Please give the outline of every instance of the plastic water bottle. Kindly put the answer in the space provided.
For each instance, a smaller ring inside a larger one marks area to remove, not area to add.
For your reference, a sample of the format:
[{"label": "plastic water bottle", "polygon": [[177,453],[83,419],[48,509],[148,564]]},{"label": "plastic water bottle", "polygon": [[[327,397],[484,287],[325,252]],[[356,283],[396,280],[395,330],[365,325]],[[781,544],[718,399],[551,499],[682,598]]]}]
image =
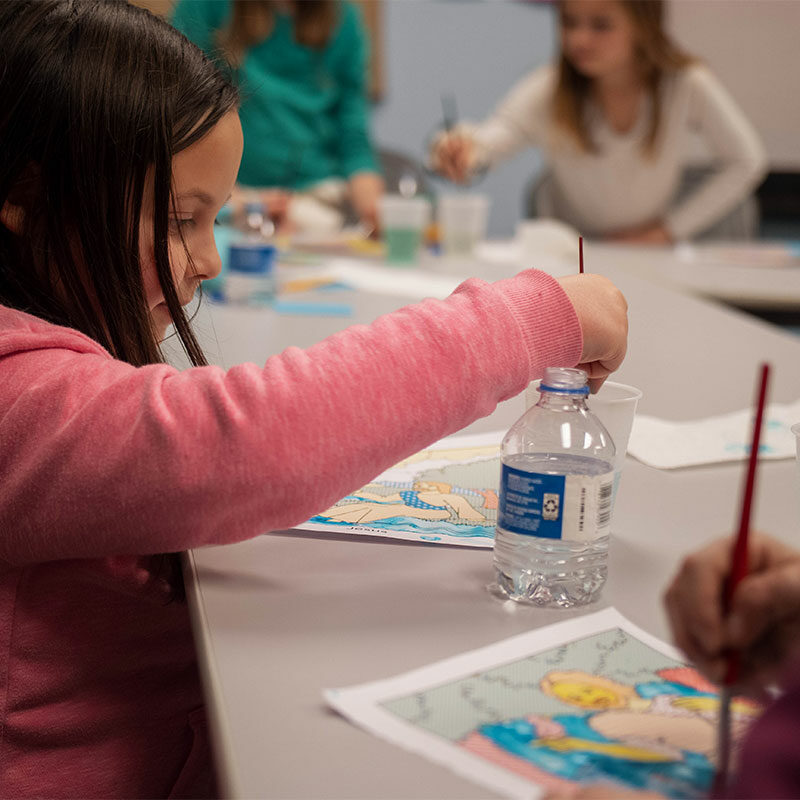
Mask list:
[{"label": "plastic water bottle", "polygon": [[267,305],[273,300],[275,293],[275,263],[277,250],[270,240],[275,227],[267,214],[263,203],[259,201],[246,203],[239,234],[231,241],[228,270],[225,280],[224,297],[229,303],[251,305]]},{"label": "plastic water bottle", "polygon": [[598,597],[607,578],[607,563],[612,504],[614,445],[606,429],[587,407],[588,381],[586,373],[579,369],[547,368],[540,385],[540,399],[512,426],[502,442],[502,466],[494,556],[498,588],[512,600],[537,605],[567,607],[591,603]]}]

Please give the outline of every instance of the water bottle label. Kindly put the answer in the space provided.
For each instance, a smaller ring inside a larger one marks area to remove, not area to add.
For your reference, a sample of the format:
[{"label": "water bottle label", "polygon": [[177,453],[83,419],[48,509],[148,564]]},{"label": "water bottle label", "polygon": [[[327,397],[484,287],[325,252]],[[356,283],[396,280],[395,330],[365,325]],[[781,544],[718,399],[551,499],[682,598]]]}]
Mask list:
[{"label": "water bottle label", "polygon": [[272,244],[258,242],[252,243],[242,242],[238,243],[234,242],[230,246],[228,271],[250,274],[254,276],[269,275],[273,272],[277,250]]},{"label": "water bottle label", "polygon": [[595,476],[578,474],[560,475],[533,473],[502,464],[498,513],[498,527],[519,534],[567,541],[588,542],[608,535],[610,530],[613,472]]}]

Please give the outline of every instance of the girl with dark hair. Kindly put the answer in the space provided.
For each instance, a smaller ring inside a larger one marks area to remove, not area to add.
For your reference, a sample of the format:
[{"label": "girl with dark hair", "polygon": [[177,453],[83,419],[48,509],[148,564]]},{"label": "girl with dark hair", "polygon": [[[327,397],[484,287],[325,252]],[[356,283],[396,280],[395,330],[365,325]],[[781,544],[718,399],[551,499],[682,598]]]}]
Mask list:
[{"label": "girl with dark hair", "polygon": [[[520,391],[549,364],[583,364],[597,384],[623,361],[627,329],[625,299],[604,277],[586,275],[556,280],[533,269],[494,284],[468,280],[444,301],[429,300],[335,335],[304,352],[292,347],[261,366],[246,364],[224,371],[206,365],[183,312],[201,281],[219,273],[212,223],[234,186],[242,148],[236,91],[199,49],[163,21],[127,3],[92,0],[4,0],[0,10],[0,446],[0,797],[202,797],[215,793],[195,654],[176,554],[188,548],[233,542],[300,523],[366,482],[391,464],[475,420]],[[165,363],[158,345],[172,323],[194,366],[181,372]]]},{"label": "girl with dark hair", "polygon": [[173,25],[208,54],[229,64],[243,93],[240,115],[246,141],[233,205],[261,197],[278,225],[286,229],[327,232],[339,229],[352,213],[369,230],[377,228],[377,202],[383,191],[383,182],[369,136],[367,87],[368,42],[358,5],[339,0],[179,0],[172,15]]},{"label": "girl with dark hair", "polygon": [[[664,27],[664,0],[560,0],[559,11],[561,50],[556,65],[543,67],[522,79],[509,93],[490,118],[478,125],[462,125],[435,140],[431,153],[433,165],[447,178],[463,182],[475,171],[494,164],[528,146],[541,147],[546,159],[548,179],[541,184],[536,201],[538,215],[558,218],[590,236],[633,243],[664,243],[692,238],[713,226],[746,197],[763,176],[767,158],[757,133],[713,74],[670,40]],[[713,172],[688,192],[680,187],[689,140],[693,134],[703,138],[715,162]]]}]

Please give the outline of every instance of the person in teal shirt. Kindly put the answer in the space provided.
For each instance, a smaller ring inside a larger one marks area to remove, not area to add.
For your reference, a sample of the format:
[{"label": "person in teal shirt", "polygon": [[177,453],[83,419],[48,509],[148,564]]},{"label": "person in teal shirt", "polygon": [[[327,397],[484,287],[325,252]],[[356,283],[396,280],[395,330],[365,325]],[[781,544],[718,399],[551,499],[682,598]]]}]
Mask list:
[{"label": "person in teal shirt", "polygon": [[[240,117],[244,134],[244,151],[238,177],[241,190],[235,194],[234,200],[252,199],[252,190],[269,187],[274,190],[257,194],[267,202],[269,214],[289,223],[287,227],[326,230],[342,226],[348,208],[370,229],[377,228],[377,204],[384,187],[369,138],[366,87],[367,42],[359,9],[350,3],[333,0],[272,1],[266,0],[180,0],[173,11],[172,24],[215,60],[228,62],[235,72],[242,94]],[[275,188],[290,190],[289,196]]]}]

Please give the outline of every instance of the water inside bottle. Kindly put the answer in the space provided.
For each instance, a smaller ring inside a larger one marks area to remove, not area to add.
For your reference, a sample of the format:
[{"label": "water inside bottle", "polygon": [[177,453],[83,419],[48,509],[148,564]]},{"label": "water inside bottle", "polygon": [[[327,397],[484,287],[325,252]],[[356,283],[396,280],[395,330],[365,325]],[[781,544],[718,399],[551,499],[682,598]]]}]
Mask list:
[{"label": "water inside bottle", "polygon": [[[542,606],[570,607],[594,602],[599,596],[607,578],[608,534],[590,542],[566,541],[516,533],[498,526],[495,538],[494,553],[497,587],[506,597],[519,602]],[[531,473],[554,475],[584,475],[593,477],[614,472],[612,464],[601,459],[569,454],[523,454],[505,456],[504,463],[511,467]],[[610,513],[610,493],[609,489],[609,509],[601,508],[600,514]]]}]

